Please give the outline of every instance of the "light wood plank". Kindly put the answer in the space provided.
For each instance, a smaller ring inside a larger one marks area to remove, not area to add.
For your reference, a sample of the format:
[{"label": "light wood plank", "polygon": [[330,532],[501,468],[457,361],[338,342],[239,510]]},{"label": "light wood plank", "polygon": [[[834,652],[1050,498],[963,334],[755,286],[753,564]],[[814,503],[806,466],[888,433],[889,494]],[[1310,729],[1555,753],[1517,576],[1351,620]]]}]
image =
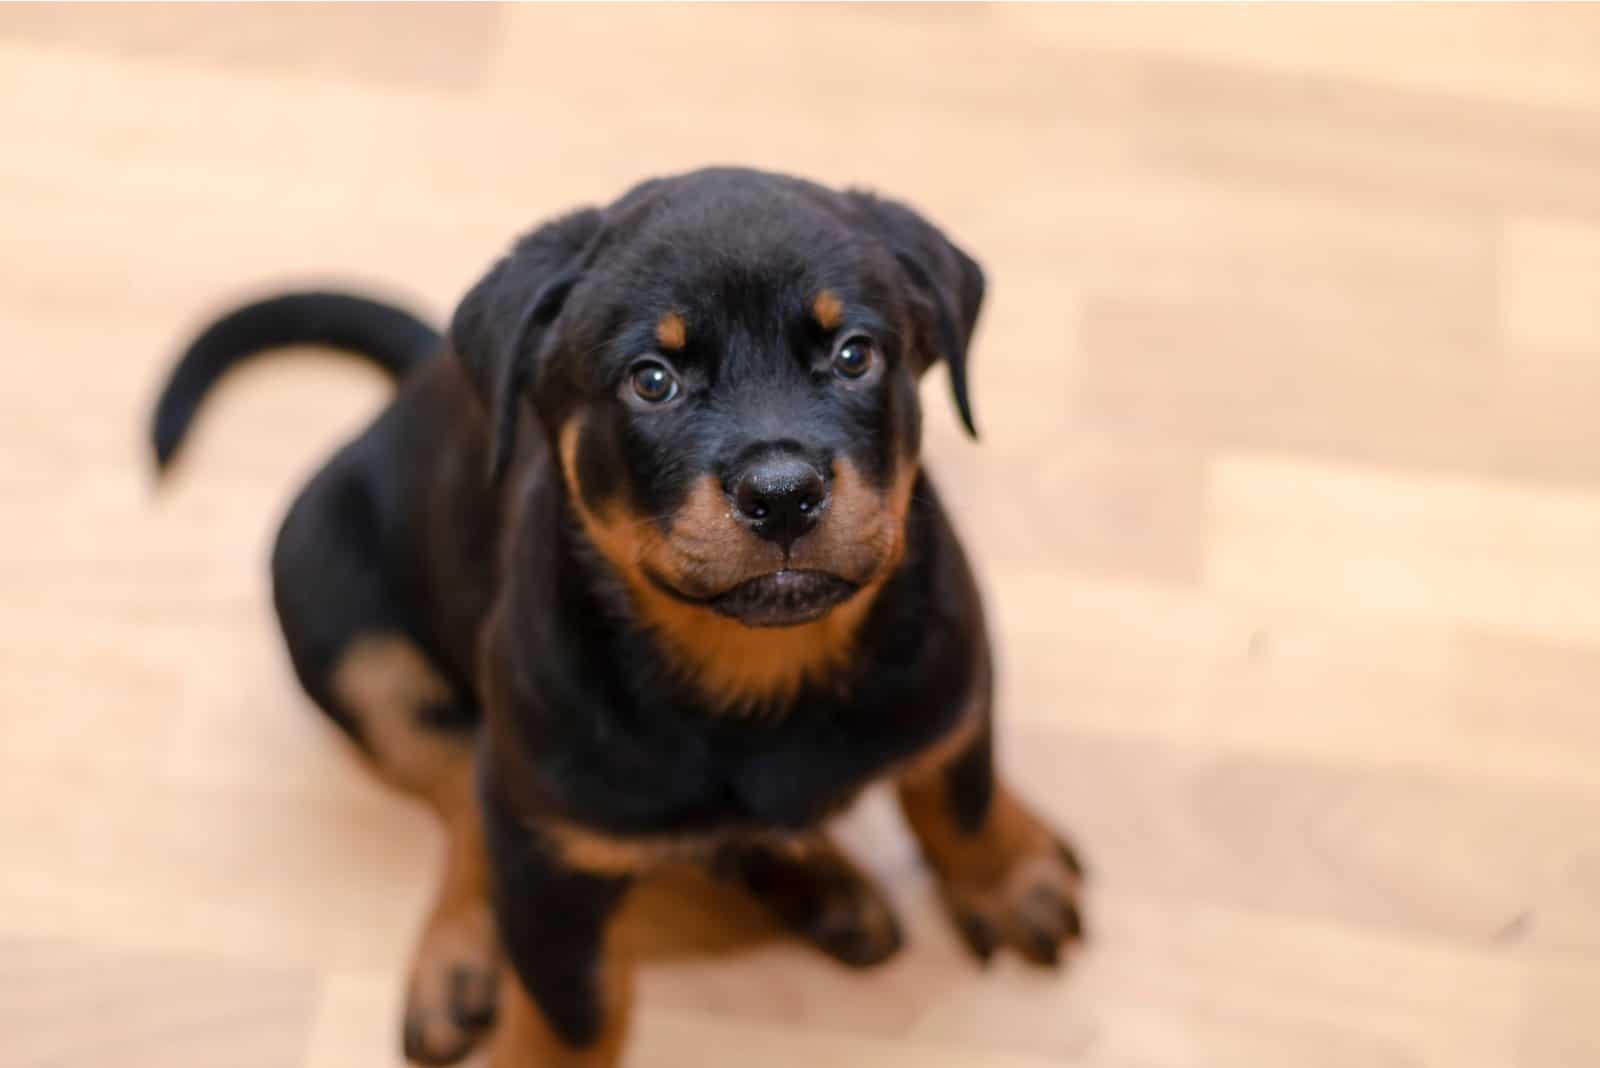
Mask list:
[{"label": "light wood plank", "polygon": [[1379,616],[1462,625],[1503,626],[1539,636],[1600,639],[1600,603],[1588,594],[1600,583],[1600,558],[1593,550],[1600,536],[1600,494],[1550,491],[1504,483],[1399,475],[1374,469],[1276,457],[1231,455],[1216,462],[1213,485],[1214,536],[1209,579],[1218,590],[1259,603],[1354,605]]},{"label": "light wood plank", "polygon": [[633,1064],[1150,1068],[1568,1068],[1600,1062],[1600,719],[1600,497],[1599,348],[1600,10],[1579,5],[1434,7],[419,7],[0,8],[0,370],[0,581],[9,609],[0,637],[0,1062],[30,1065],[397,1065],[399,992],[441,842],[426,816],[373,786],[296,689],[275,633],[264,566],[274,523],[297,484],[381,405],[390,388],[370,371],[308,351],[240,370],[208,404],[174,484],[153,493],[142,436],[149,397],[184,334],[229,301],[287,282],[368,280],[440,318],[515,233],[556,210],[606,200],[646,174],[733,160],[878,187],[916,202],[980,256],[992,283],[971,369],[982,442],[964,440],[937,371],[925,385],[926,453],[988,593],[1000,673],[1003,761],[1025,795],[1078,836],[1092,866],[1091,945],[1061,978],[965,957],[888,796],[874,792],[845,822],[843,837],[900,906],[911,944],[887,969],[856,976],[785,940],[751,903],[681,872],[646,888],[628,909],[626,935],[644,959]]}]

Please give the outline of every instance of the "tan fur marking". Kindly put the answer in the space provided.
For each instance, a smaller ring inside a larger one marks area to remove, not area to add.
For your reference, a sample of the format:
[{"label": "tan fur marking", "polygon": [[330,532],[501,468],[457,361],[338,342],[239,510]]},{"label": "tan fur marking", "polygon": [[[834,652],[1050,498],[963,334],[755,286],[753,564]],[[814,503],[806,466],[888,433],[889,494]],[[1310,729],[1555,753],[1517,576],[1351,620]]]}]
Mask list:
[{"label": "tan fur marking", "polygon": [[869,570],[873,579],[884,580],[903,558],[905,546],[905,521],[917,472],[915,465],[902,462],[886,494],[872,489],[849,460],[836,460],[830,503],[822,526],[795,545],[793,566],[827,568],[825,564],[842,561],[845,567],[856,571]]},{"label": "tan fur marking", "polygon": [[666,351],[678,351],[685,347],[687,340],[686,324],[682,316],[675,311],[664,314],[657,322],[655,330],[655,337],[660,348]]},{"label": "tan fur marking", "polygon": [[1008,789],[997,783],[986,821],[976,834],[967,834],[955,824],[941,774],[903,782],[900,792],[906,814],[930,861],[941,874],[975,887],[996,888],[1008,876],[1013,864],[1023,857],[1048,854],[1054,849],[1052,835],[1020,805]]},{"label": "tan fur marking", "polygon": [[855,631],[867,609],[870,597],[859,594],[818,621],[793,627],[764,629],[751,628],[673,599],[649,587],[638,598],[645,618],[679,659],[684,675],[712,700],[725,709],[749,712],[791,700],[808,678],[821,677],[847,661]]},{"label": "tan fur marking", "polygon": [[536,825],[535,834],[554,843],[563,866],[602,875],[625,875],[641,873],[667,863],[706,863],[712,861],[718,850],[731,843],[757,844],[780,853],[799,861],[828,846],[825,838],[812,834],[785,832],[762,828],[731,828],[699,834],[661,835],[618,837],[569,823],[540,820]]},{"label": "tan fur marking", "polygon": [[471,746],[465,739],[425,728],[418,717],[428,706],[450,699],[450,689],[411,640],[394,635],[372,634],[353,639],[334,670],[331,687],[336,700],[357,722],[366,751],[377,773],[397,788],[430,801],[448,823],[459,816],[462,779],[470,776]]},{"label": "tan fur marking", "polygon": [[[775,566],[781,558],[775,547],[747,544],[752,540],[733,518],[732,506],[714,477],[707,474],[696,483],[684,504],[672,519],[671,535],[684,564],[712,567],[755,553],[768,558]],[[635,524],[645,529],[647,560],[665,567],[664,557],[672,551],[655,523]]]},{"label": "tan fur marking", "polygon": [[564,866],[598,874],[621,875],[640,872],[669,861],[697,861],[709,859],[726,834],[666,835],[629,838],[612,836],[567,823],[540,823],[539,832],[554,841]]},{"label": "tan fur marking", "polygon": [[418,718],[428,706],[450,699],[450,688],[409,638],[377,633],[353,638],[333,672],[332,687],[335,698],[359,726],[363,752],[379,776],[402,791],[425,800],[439,815],[447,836],[445,862],[434,904],[412,959],[406,1009],[408,1025],[435,1057],[467,1050],[478,1036],[457,1023],[462,1011],[485,1018],[493,1007],[499,970],[498,941],[488,903],[486,860],[474,785],[471,743],[464,737],[424,727]]},{"label": "tan fur marking", "polygon": [[964,930],[974,923],[986,933],[980,957],[993,951],[993,941],[1008,943],[1035,963],[1052,964],[1059,960],[1060,947],[1081,937],[1081,925],[1076,906],[1081,880],[1075,864],[1051,832],[1004,784],[997,782],[985,820],[975,832],[968,833],[956,823],[943,768],[901,779],[899,791],[902,809],[939,881],[941,895]]},{"label": "tan fur marking", "polygon": [[501,968],[498,936],[489,903],[487,857],[470,777],[466,779],[459,808],[460,817],[447,823],[447,848],[444,870],[435,901],[412,959],[406,1006],[407,1023],[435,1058],[442,1059],[471,1048],[480,1039],[480,1032],[462,1019],[487,1020],[495,1010]]},{"label": "tan fur marking", "polygon": [[569,491],[589,538],[623,578],[643,622],[654,629],[680,665],[684,677],[721,708],[749,712],[790,700],[807,679],[821,678],[848,660],[854,635],[881,586],[903,555],[905,518],[916,468],[906,464],[887,495],[872,491],[848,462],[838,463],[830,509],[820,528],[797,543],[788,566],[852,573],[865,580],[861,592],[817,621],[786,628],[751,628],[666,594],[645,576],[644,565],[683,590],[726,588],[749,575],[784,567],[780,549],[749,535],[731,518],[730,507],[715,479],[707,475],[695,488],[674,520],[670,540],[655,522],[628,515],[595,515],[585,506],[578,487],[576,453],[582,420],[574,417],[558,434],[558,453]]},{"label": "tan fur marking", "polygon": [[824,289],[817,293],[812,306],[812,314],[817,323],[825,330],[832,330],[838,327],[842,321],[843,305],[839,297],[831,291]]},{"label": "tan fur marking", "polygon": [[984,823],[973,833],[958,826],[946,772],[951,761],[959,757],[986,720],[990,705],[990,661],[984,655],[976,668],[972,696],[957,726],[913,759],[899,772],[899,792],[903,809],[931,864],[943,877],[976,888],[988,888],[1004,877],[1019,856],[1055,851],[1052,833],[1028,813],[1002,782],[997,781]]}]

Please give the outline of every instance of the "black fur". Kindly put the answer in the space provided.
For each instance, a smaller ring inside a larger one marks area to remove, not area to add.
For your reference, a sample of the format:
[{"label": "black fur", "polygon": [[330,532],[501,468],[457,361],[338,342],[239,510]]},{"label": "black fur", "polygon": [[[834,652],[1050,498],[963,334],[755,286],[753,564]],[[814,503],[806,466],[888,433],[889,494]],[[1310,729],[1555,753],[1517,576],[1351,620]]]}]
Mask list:
[{"label": "black fur", "polygon": [[233,366],[254,354],[291,345],[320,343],[371,360],[398,380],[438,348],[439,336],[434,329],[406,311],[367,298],[327,292],[308,292],[283,295],[246,305],[213,322],[185,350],[157,402],[152,423],[152,438],[158,469],[169,466],[205,394]]},{"label": "black fur", "polygon": [[956,826],[968,834],[975,834],[980,830],[991,803],[994,790],[993,734],[991,728],[986,725],[966,748],[951,762],[945,771],[948,795]]},{"label": "black fur", "polygon": [[882,591],[857,640],[858,654],[843,677],[805,689],[783,715],[757,719],[707,715],[702,697],[674,674],[647,632],[611,611],[601,566],[561,541],[574,536],[552,494],[552,521],[532,519],[556,539],[518,538],[519,552],[509,562],[503,624],[490,630],[487,666],[495,706],[516,711],[494,724],[512,735],[491,750],[515,766],[495,769],[524,800],[603,831],[624,835],[711,830],[732,825],[808,829],[840,809],[887,766],[919,751],[951,729],[974,687],[983,637],[971,628],[977,593],[930,485],[921,484],[910,522],[913,547],[901,569]]},{"label": "black fur", "polygon": [[964,426],[974,438],[978,437],[967,385],[966,355],[985,293],[985,279],[977,263],[910,209],[900,204],[864,193],[851,194],[865,220],[890,244],[898,263],[912,283],[917,311],[917,328],[922,335],[922,351],[938,354],[947,364],[952,395]]},{"label": "black fur", "polygon": [[586,246],[599,234],[602,216],[597,210],[583,209],[546,224],[522,238],[463,299],[450,326],[451,341],[495,426],[489,470],[496,480],[503,474],[516,443],[517,406],[524,387],[528,384],[550,327],[577,278],[576,268]]},{"label": "black fur", "polygon": [[[297,673],[310,694],[349,730],[355,728],[328,689],[328,676],[349,639],[374,630],[411,636],[459,693],[444,728],[486,723],[481,746],[498,914],[508,956],[560,1035],[579,1046],[600,1032],[591,979],[604,925],[627,881],[568,869],[532,828],[557,820],[621,838],[751,829],[812,830],[867,784],[946,735],[988,682],[982,608],[962,550],[925,475],[915,481],[902,558],[872,602],[845,666],[805,685],[773,715],[720,714],[631,608],[618,575],[585,536],[577,507],[616,504],[663,529],[699,478],[729,479],[762,450],[787,449],[826,472],[845,460],[880,489],[919,454],[918,376],[942,359],[963,421],[972,430],[966,355],[985,287],[978,266],[919,215],[892,201],[752,171],[721,169],[644,183],[609,207],[571,213],[528,234],[465,296],[449,328],[450,361],[425,361],[436,335],[409,315],[356,298],[304,295],[251,306],[222,320],[192,345],[161,400],[154,437],[164,464],[207,387],[235,360],[266,345],[319,340],[358,349],[406,377],[393,404],[311,482],[286,518],[272,561],[278,610]],[[950,774],[962,826],[980,823],[990,795],[988,734]],[[630,371],[642,357],[669,365],[681,382],[681,399],[654,409],[629,394]],[[860,380],[841,380],[830,362],[843,338],[869,337],[879,358]],[[577,502],[568,492],[555,457],[558,430],[581,411]],[[661,353],[653,331],[668,310],[683,316],[687,345]],[[819,289],[838,297],[843,322],[830,330],[811,313]]]},{"label": "black fur", "polygon": [[526,825],[489,789],[483,806],[490,851],[495,860],[492,871],[492,892],[502,943],[531,997],[540,1005],[553,1031],[568,1045],[580,1048],[596,1043],[605,1024],[602,1009],[599,967],[606,926],[630,887],[632,880],[574,871],[560,864],[541,842],[529,836]]}]

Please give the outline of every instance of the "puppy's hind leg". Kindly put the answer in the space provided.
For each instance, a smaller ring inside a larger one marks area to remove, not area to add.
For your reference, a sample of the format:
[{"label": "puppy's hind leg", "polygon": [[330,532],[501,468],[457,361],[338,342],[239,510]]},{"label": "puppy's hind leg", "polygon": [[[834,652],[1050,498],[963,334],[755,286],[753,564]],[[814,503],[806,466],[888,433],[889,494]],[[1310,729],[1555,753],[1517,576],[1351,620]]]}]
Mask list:
[{"label": "puppy's hind leg", "polygon": [[421,1064],[447,1064],[464,1057],[492,1023],[498,986],[499,952],[488,902],[481,824],[472,774],[476,711],[469,697],[453,690],[413,637],[384,577],[378,530],[366,485],[348,453],[340,456],[311,484],[288,515],[275,549],[273,564],[276,605],[295,668],[310,696],[349,735],[377,777],[427,804],[440,817],[447,834],[447,852],[439,891],[416,953],[409,985],[403,1036],[406,1057]]},{"label": "puppy's hind leg", "polygon": [[419,1064],[451,1064],[467,1054],[493,1021],[498,987],[498,943],[489,906],[481,820],[474,785],[471,734],[439,725],[457,718],[447,710],[453,699],[447,687],[410,639],[392,634],[372,633],[353,638],[334,672],[333,694],[362,729],[362,739],[376,773],[387,782],[429,804],[441,818],[447,834],[445,865],[435,901],[413,960],[402,1040],[407,1058]]}]

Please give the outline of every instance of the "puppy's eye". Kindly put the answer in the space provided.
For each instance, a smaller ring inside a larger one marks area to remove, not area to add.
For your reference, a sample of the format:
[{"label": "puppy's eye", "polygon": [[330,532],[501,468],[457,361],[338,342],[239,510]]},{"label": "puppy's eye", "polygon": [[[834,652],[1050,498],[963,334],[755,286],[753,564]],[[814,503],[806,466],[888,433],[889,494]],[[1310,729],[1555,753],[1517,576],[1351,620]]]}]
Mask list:
[{"label": "puppy's eye", "polygon": [[632,389],[639,399],[649,404],[656,405],[663,404],[675,398],[679,390],[677,379],[664,365],[656,362],[645,362],[637,366],[633,371],[631,377]]},{"label": "puppy's eye", "polygon": [[871,369],[876,358],[876,351],[869,338],[857,336],[846,340],[838,349],[833,360],[834,371],[840,377],[846,379],[859,379]]}]

